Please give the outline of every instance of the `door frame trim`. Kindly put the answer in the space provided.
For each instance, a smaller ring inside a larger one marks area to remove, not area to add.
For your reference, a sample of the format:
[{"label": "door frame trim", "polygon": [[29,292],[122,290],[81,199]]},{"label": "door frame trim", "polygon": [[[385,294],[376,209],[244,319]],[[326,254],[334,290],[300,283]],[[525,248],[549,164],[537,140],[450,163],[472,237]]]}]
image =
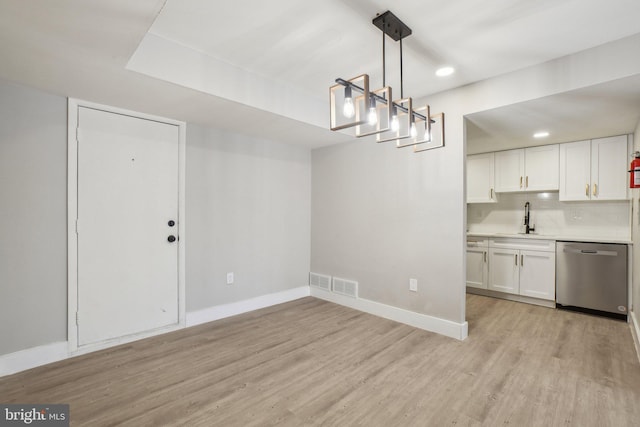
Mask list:
[{"label": "door frame trim", "polygon": [[[67,233],[68,265],[67,278],[68,286],[68,316],[67,325],[69,349],[70,354],[78,354],[110,347],[122,343],[167,332],[171,330],[184,328],[186,323],[185,260],[185,210],[186,122],[179,121],[90,102],[72,98],[68,98],[68,131],[67,200]],[[78,246],[76,228],[78,201],[78,150],[77,137],[78,115],[79,107],[84,107],[178,126],[179,133],[178,154],[178,234],[181,238],[177,241],[178,245],[178,325],[160,328],[81,347],[78,346],[78,328],[76,322],[76,315],[78,307]]]}]

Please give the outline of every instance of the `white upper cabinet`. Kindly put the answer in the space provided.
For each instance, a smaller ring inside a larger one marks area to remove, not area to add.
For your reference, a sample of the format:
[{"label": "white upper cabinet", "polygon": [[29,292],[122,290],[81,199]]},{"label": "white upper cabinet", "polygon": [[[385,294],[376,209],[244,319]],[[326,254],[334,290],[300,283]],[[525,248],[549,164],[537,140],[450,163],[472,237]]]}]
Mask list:
[{"label": "white upper cabinet", "polygon": [[618,136],[563,144],[560,145],[560,188],[559,201],[610,200],[622,200],[628,198],[627,185],[628,174],[627,135]]},{"label": "white upper cabinet", "polygon": [[493,203],[497,201],[494,184],[494,153],[487,153],[467,156],[467,203]]},{"label": "white upper cabinet", "polygon": [[628,194],[627,188],[629,175],[628,173],[629,165],[629,158],[627,144],[627,135],[595,139],[591,143],[591,200],[613,200],[628,199]]},{"label": "white upper cabinet", "polygon": [[517,149],[515,150],[501,151],[495,153],[495,183],[497,192],[508,192],[523,191],[524,187],[525,149]]},{"label": "white upper cabinet", "polygon": [[495,152],[495,170],[496,192],[535,191],[553,191],[559,189],[559,145],[551,145]]},{"label": "white upper cabinet", "polygon": [[560,144],[560,185],[559,200],[563,201],[571,201],[590,200],[591,153],[591,140]]},{"label": "white upper cabinet", "polygon": [[551,191],[559,189],[559,145],[556,144],[543,146],[527,148],[525,150],[525,187],[526,191]]}]

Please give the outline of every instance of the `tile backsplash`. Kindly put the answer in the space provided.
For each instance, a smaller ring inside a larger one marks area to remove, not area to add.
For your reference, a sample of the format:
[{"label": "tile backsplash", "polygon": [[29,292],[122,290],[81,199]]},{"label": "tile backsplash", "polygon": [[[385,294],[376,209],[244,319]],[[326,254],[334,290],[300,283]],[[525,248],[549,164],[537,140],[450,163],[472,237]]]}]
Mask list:
[{"label": "tile backsplash", "polygon": [[557,192],[547,192],[543,193],[499,193],[497,203],[467,204],[467,228],[469,232],[488,233],[516,233],[524,231],[524,206],[527,200],[530,204],[530,224],[535,226],[535,232],[542,235],[548,235],[574,237],[609,238],[630,240],[631,234],[630,216],[631,212],[631,202],[627,200],[617,201],[559,202]]}]

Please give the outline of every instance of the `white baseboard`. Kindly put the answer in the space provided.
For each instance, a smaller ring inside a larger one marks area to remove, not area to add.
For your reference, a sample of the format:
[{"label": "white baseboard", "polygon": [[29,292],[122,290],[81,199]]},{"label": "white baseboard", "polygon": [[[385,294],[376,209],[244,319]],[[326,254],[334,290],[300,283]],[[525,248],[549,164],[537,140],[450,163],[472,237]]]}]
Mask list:
[{"label": "white baseboard", "polygon": [[[261,296],[233,303],[213,307],[202,310],[186,313],[186,327],[192,326],[236,315],[305,297],[310,295],[309,286],[304,286],[297,288]],[[104,345],[81,349],[74,352],[70,351],[68,342],[64,341],[31,348],[0,356],[0,377],[8,375],[50,363],[57,362],[76,355],[88,353],[102,349]],[[141,335],[134,338],[129,337],[115,343],[111,342],[108,346],[115,345],[146,337]],[[173,327],[162,332],[168,332],[177,328]],[[157,330],[150,335],[157,335]]]},{"label": "white baseboard", "polygon": [[468,334],[468,322],[457,323],[447,320],[410,311],[400,308],[365,299],[348,297],[340,295],[321,289],[315,288],[311,288],[311,296],[349,307],[364,312],[409,325],[414,327],[443,335],[460,340],[464,340]]},{"label": "white baseboard", "polygon": [[639,360],[640,362],[640,325],[639,321],[636,316],[635,310],[630,312],[631,324],[632,334],[636,351]]},{"label": "white baseboard", "polygon": [[252,311],[310,296],[309,285],[265,295],[232,303],[220,305],[196,311],[186,313],[186,326],[189,327]]},{"label": "white baseboard", "polygon": [[[461,340],[466,339],[468,332],[468,326],[467,321],[461,324],[364,299],[347,297],[307,286],[304,286],[280,292],[261,296],[237,302],[216,306],[201,310],[186,313],[186,327],[197,325],[287,302],[308,296],[312,296],[415,327]],[[40,346],[0,356],[0,376],[8,375],[46,364],[62,360],[72,356],[69,350],[69,344],[65,341]]]},{"label": "white baseboard", "polygon": [[0,356],[0,377],[12,374],[39,366],[66,359],[69,355],[68,341],[58,342],[31,348]]}]

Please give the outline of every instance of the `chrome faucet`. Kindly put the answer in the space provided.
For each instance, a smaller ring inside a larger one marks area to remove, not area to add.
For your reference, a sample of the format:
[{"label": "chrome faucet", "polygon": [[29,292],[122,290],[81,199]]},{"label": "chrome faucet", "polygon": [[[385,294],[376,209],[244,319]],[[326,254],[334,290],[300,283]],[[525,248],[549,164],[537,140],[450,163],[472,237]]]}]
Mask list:
[{"label": "chrome faucet", "polygon": [[535,231],[535,226],[531,227],[530,224],[530,203],[527,201],[525,204],[525,214],[524,218],[525,234],[529,234],[534,231]]}]

